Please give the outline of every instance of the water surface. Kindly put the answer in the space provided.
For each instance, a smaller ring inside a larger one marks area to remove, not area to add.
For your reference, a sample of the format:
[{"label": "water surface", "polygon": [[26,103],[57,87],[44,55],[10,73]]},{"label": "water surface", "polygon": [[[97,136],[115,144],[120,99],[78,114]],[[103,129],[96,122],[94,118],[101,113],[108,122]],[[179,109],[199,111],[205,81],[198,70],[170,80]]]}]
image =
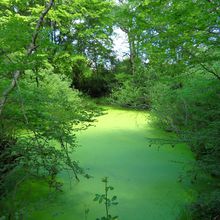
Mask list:
[{"label": "water surface", "polygon": [[[94,196],[96,193],[100,194],[104,192],[104,186],[101,180],[104,177],[109,177],[110,185],[114,187],[110,195],[117,195],[119,204],[109,210],[114,215],[118,215],[120,220],[173,220],[177,218],[184,206],[190,202],[192,198],[192,193],[185,178],[183,182],[180,182],[181,176],[185,176],[193,157],[188,148],[183,144],[179,144],[173,148],[168,145],[155,144],[150,147],[148,138],[170,139],[173,135],[159,130],[150,124],[150,114],[143,112],[115,109],[109,108],[106,114],[98,118],[95,126],[83,131],[78,134],[79,142],[80,146],[73,156],[75,160],[80,161],[80,165],[93,177],[89,179],[81,178],[79,183],[69,181],[69,177],[68,173],[62,174],[60,178],[64,181],[64,192],[54,195],[51,200],[46,199],[36,203],[37,205],[33,206],[28,219],[39,220],[50,220],[54,219],[61,220],[82,220],[86,219],[91,220],[104,216],[104,206],[93,201]],[[46,186],[32,183],[32,187],[36,187],[36,191],[32,190],[32,196],[36,193],[36,198],[46,193]],[[90,209],[87,218],[85,216],[85,209]]]}]

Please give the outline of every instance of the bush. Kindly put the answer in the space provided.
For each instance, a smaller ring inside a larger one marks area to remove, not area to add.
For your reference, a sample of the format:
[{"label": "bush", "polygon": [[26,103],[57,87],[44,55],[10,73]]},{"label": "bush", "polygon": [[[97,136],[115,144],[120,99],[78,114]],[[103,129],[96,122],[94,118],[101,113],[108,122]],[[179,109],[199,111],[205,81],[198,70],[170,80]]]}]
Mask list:
[{"label": "bush", "polygon": [[137,75],[133,76],[121,73],[116,75],[117,85],[113,90],[110,96],[109,101],[110,103],[124,107],[130,108],[141,109],[148,109],[150,105],[149,94],[149,86],[150,88],[149,78],[143,73],[138,73]]},{"label": "bush", "polygon": [[[77,179],[79,174],[83,174],[83,170],[79,166],[77,162],[72,159],[72,154],[77,146],[75,132],[79,130],[84,129],[91,123],[99,112],[96,107],[81,98],[80,93],[76,90],[69,89],[69,82],[62,80],[59,76],[47,71],[42,70],[41,75],[43,76],[43,80],[37,83],[33,82],[34,73],[28,70],[25,76],[17,86],[15,91],[11,95],[1,117],[0,124],[0,137],[1,163],[0,161],[1,172],[5,175],[1,175],[0,184],[1,200],[3,201],[6,195],[25,180],[31,177],[43,178],[49,185],[57,190],[61,190],[62,183],[58,182],[56,177],[59,172],[66,169],[71,170]],[[20,172],[17,179],[11,178]],[[10,189],[7,188],[10,184]]]},{"label": "bush", "polygon": [[203,174],[210,176],[209,186],[212,186],[209,192],[203,193],[191,208],[193,216],[193,219],[218,219],[220,215],[220,194],[216,192],[216,182],[219,181],[220,175],[220,136],[219,132],[220,124],[220,102],[216,102],[219,98],[220,87],[219,80],[202,74],[195,74],[195,75],[187,78],[184,76],[175,81],[176,80],[171,79],[165,83],[161,81],[155,84],[151,93],[152,105],[152,111],[156,117],[160,125],[167,130],[176,132],[182,140],[190,146],[195,155],[197,162],[197,173],[193,175],[197,177],[198,183],[201,182],[207,186],[207,182],[197,176],[205,175]]}]

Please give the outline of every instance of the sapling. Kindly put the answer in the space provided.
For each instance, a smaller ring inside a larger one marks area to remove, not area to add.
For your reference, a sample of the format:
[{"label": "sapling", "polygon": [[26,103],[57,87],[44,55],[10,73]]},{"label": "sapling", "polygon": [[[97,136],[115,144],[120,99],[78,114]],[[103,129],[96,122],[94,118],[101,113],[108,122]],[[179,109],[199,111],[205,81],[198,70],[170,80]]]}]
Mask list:
[{"label": "sapling", "polygon": [[108,177],[106,177],[102,179],[102,181],[104,184],[104,194],[96,194],[94,199],[92,200],[97,201],[101,204],[104,204],[105,208],[105,216],[104,216],[100,218],[95,219],[98,220],[117,220],[118,218],[118,216],[112,216],[109,212],[110,207],[116,205],[118,205],[117,198],[117,196],[112,196],[114,197],[109,198],[109,192],[110,190],[114,190],[114,187],[108,185]]}]

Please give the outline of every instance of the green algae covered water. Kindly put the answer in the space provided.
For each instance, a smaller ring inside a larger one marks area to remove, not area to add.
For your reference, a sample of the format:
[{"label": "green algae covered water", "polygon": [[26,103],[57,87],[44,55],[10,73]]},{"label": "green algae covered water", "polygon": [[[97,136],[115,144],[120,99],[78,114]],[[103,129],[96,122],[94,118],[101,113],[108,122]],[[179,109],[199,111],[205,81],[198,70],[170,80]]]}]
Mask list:
[{"label": "green algae covered water", "polygon": [[[177,219],[179,215],[187,204],[191,203],[193,196],[193,191],[191,190],[186,177],[186,172],[190,167],[193,161],[193,157],[189,149],[184,144],[178,144],[174,148],[168,145],[155,144],[149,147],[149,138],[169,139],[172,135],[161,131],[153,127],[150,123],[150,115],[144,112],[115,109],[108,108],[107,113],[99,118],[95,125],[87,130],[79,132],[78,137],[80,146],[73,156],[87,172],[87,173],[93,177],[89,179],[81,178],[80,182],[71,181],[68,173],[61,174],[60,178],[64,183],[64,191],[61,193],[49,193],[47,187],[42,183],[27,183],[24,187],[24,194],[19,197],[29,203],[25,219],[36,220],[94,220],[105,215],[105,210],[104,205],[93,201],[94,195],[104,193],[104,186],[100,179],[108,176],[110,184],[115,189],[110,192],[110,196],[117,195],[119,204],[109,209],[112,215],[118,215],[120,220],[173,220]],[[183,178],[180,176],[184,176],[184,181],[179,181]],[[84,214],[86,209],[89,214]],[[27,190],[29,187],[29,194]]]}]

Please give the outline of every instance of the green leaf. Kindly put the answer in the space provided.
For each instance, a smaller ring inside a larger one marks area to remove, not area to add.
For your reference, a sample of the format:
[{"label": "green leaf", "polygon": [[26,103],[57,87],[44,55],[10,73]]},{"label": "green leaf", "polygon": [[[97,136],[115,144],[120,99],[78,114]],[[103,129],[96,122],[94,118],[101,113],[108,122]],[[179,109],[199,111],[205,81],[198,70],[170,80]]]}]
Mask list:
[{"label": "green leaf", "polygon": [[117,196],[113,196],[111,200],[113,201],[117,200]]}]

